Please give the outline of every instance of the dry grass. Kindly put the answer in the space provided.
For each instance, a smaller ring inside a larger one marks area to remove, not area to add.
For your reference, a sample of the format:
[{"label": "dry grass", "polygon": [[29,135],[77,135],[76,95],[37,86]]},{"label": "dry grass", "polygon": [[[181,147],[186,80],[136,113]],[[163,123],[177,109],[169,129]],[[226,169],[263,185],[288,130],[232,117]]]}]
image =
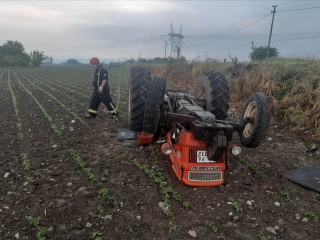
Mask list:
[{"label": "dry grass", "polygon": [[192,92],[195,83],[202,73],[214,70],[223,73],[229,81],[230,95],[231,104],[236,108],[240,110],[245,100],[252,92],[259,91],[265,92],[272,106],[272,113],[276,121],[280,121],[293,124],[303,129],[311,129],[314,137],[320,137],[320,61],[311,59],[278,59],[267,62],[253,63],[240,63],[236,65],[233,63],[223,63],[215,60],[211,60],[204,62],[183,62],[168,66],[164,72],[169,83],[176,85]]}]

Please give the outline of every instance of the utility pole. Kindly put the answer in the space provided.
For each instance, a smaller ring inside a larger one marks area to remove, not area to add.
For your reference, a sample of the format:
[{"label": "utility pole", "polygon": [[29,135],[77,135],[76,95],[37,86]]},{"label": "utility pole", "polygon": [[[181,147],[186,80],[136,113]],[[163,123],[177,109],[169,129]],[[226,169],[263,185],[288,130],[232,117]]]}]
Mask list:
[{"label": "utility pole", "polygon": [[166,54],[167,46],[167,42],[165,42],[165,53],[164,57],[166,58]]},{"label": "utility pole", "polygon": [[254,50],[254,42],[252,40],[252,50]]},{"label": "utility pole", "polygon": [[275,9],[274,10],[270,12],[273,14],[271,26],[269,38],[267,52],[266,58],[268,61],[269,55],[270,45],[272,32],[273,28],[274,18],[275,12],[276,14],[276,9],[277,5],[275,6],[271,6]]}]

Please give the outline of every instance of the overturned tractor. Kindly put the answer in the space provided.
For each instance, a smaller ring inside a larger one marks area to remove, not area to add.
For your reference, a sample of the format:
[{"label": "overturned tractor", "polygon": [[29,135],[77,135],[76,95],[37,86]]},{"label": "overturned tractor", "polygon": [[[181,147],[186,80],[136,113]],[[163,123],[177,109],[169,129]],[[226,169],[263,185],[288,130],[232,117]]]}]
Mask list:
[{"label": "overturned tractor", "polygon": [[163,154],[170,156],[173,171],[180,181],[190,186],[217,186],[224,183],[227,169],[228,151],[237,156],[241,151],[241,146],[231,143],[234,132],[239,133],[241,145],[250,148],[257,148],[265,136],[268,127],[270,113],[266,96],[261,92],[255,92],[250,96],[245,104],[240,122],[226,121],[229,107],[229,90],[227,81],[223,75],[214,71],[206,73],[199,79],[192,95],[183,91],[166,88],[166,79],[161,76],[152,76],[149,69],[142,67],[136,67],[131,70],[131,76],[129,85],[128,120],[130,130],[138,133],[138,143],[142,145],[151,144],[155,142],[162,142],[161,150]]}]

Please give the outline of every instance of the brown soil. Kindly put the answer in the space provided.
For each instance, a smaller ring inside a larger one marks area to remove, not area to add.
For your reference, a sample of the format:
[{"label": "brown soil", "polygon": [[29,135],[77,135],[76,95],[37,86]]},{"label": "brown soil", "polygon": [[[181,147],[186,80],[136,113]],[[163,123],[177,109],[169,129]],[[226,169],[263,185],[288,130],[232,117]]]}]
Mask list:
[{"label": "brown soil", "polygon": [[[92,69],[59,71],[55,69],[26,70],[20,71],[8,71],[0,70],[0,96],[1,102],[0,133],[0,239],[174,239],[320,239],[320,195],[284,179],[282,175],[285,171],[303,166],[319,165],[319,152],[305,153],[312,142],[308,142],[309,133],[292,131],[290,127],[272,122],[267,138],[258,149],[243,149],[242,158],[229,157],[228,185],[219,187],[209,188],[185,186],[179,182],[171,169],[170,160],[159,153],[160,145],[144,147],[126,147],[117,141],[117,129],[126,127],[126,116],[122,113],[117,121],[100,107],[98,119],[83,119],[90,97],[90,89],[84,87],[80,90],[66,83],[75,83],[78,87],[90,85],[88,78],[91,74]],[[162,173],[166,186],[171,187],[182,198],[182,202],[191,204],[190,209],[170,195],[170,202],[173,216],[166,216],[158,204],[164,200],[159,183],[155,181],[133,163],[134,158],[149,171]],[[78,159],[70,154],[70,148],[74,149],[98,181],[91,180],[77,162]],[[53,124],[57,127],[68,142],[64,144],[54,131]],[[18,112],[14,112],[14,105],[8,82],[8,78],[16,99]],[[120,99],[121,111],[125,111],[126,94],[124,90]],[[101,189],[108,189],[107,199],[102,199]],[[126,79],[123,74],[121,90],[125,89]],[[40,216],[39,225],[31,220]],[[112,82],[112,90],[117,89],[117,82]],[[53,119],[51,123],[45,115],[43,110]],[[26,162],[30,162],[31,170],[26,170]],[[195,231],[196,237],[190,236],[190,231]],[[236,134],[233,142],[239,142]],[[86,98],[78,93],[87,94]],[[33,98],[25,89],[32,93]],[[75,90],[70,92],[66,88]]]}]

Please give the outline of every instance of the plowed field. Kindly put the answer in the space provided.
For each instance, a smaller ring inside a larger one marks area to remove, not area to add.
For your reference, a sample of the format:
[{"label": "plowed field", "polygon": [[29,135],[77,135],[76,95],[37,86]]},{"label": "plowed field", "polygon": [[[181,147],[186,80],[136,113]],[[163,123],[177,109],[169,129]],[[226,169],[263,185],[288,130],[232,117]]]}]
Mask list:
[{"label": "plowed field", "polygon": [[[319,165],[319,152],[305,153],[311,143],[307,141],[308,133],[293,133],[288,126],[272,122],[267,138],[258,149],[243,149],[243,155],[237,158],[230,156],[228,183],[224,186],[212,188],[189,187],[181,184],[175,176],[171,168],[170,160],[159,153],[159,145],[144,147],[127,147],[117,140],[117,129],[126,127],[127,86],[130,70],[125,68],[109,68],[110,85],[113,99],[120,110],[119,119],[115,119],[100,106],[98,119],[87,119],[83,117],[89,105],[92,89],[93,68],[83,67],[42,67],[21,69],[0,69],[0,133],[0,239],[97,239],[280,239],[320,239],[320,198],[319,194],[301,187],[283,178],[282,172],[302,166]],[[238,141],[235,135],[234,142]]]}]

